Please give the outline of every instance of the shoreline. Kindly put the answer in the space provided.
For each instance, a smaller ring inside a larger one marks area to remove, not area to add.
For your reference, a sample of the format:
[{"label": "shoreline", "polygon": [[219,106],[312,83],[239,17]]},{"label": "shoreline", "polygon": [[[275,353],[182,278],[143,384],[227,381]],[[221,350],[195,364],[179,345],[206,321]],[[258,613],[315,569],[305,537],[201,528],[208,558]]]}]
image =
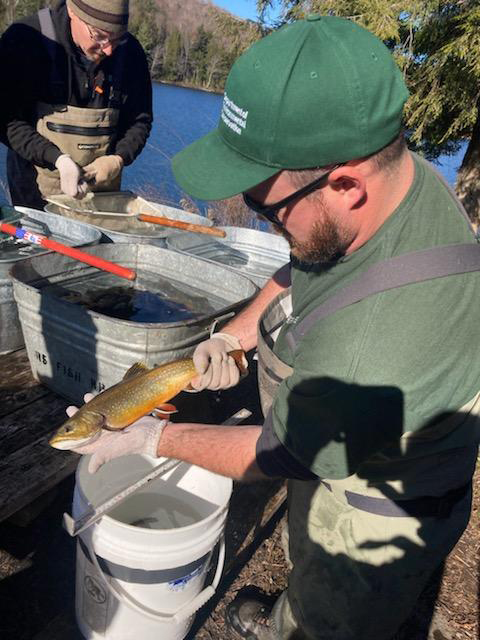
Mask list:
[{"label": "shoreline", "polygon": [[188,89],[200,91],[207,93],[219,95],[223,95],[223,91],[201,87],[192,84],[176,82],[171,81],[159,80],[152,80],[152,83]]}]

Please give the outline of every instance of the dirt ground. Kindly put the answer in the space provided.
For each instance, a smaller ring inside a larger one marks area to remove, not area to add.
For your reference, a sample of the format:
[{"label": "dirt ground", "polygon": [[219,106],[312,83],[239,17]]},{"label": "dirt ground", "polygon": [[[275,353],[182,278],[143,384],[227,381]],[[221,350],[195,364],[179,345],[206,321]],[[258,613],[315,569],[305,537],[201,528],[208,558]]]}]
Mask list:
[{"label": "dirt ground", "polygon": [[[40,514],[31,522],[21,526],[19,517],[0,524],[0,640],[81,640],[74,621],[74,560],[75,542],[60,527],[62,513],[70,508],[73,486],[73,477],[60,484],[55,492],[47,497]],[[268,482],[249,485],[236,485],[232,497],[226,533],[227,553],[225,572],[216,594],[198,614],[187,640],[235,640],[224,625],[224,609],[240,590],[259,589],[274,596],[286,587],[287,574],[280,539],[281,520],[285,516],[284,487],[282,482]],[[434,576],[421,598],[414,613],[392,640],[478,640],[479,636],[480,534],[478,519],[480,504],[480,464],[475,477],[475,497],[470,525],[448,559],[444,568]],[[221,420],[243,406],[247,406],[253,411],[252,422],[259,417],[258,403],[251,382],[244,382],[237,392],[209,396],[209,409],[213,419]],[[182,416],[188,414],[188,406]]]}]

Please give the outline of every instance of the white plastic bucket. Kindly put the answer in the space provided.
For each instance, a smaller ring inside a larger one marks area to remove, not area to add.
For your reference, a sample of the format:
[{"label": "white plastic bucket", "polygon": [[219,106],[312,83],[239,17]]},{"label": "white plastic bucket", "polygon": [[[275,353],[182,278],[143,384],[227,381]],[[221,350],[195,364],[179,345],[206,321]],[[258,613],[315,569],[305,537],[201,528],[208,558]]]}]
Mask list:
[{"label": "white plastic bucket", "polygon": [[[83,636],[88,639],[131,640],[182,640],[191,626],[195,612],[214,594],[222,573],[225,555],[223,533],[232,487],[232,480],[183,462],[176,468],[132,495],[80,535],[77,544],[76,593],[76,618]],[[78,518],[90,504],[97,505],[145,475],[161,461],[136,455],[116,459],[106,464],[95,474],[88,474],[88,458],[82,458],[77,470],[73,504],[73,517]],[[216,569],[212,584],[204,588],[205,579],[214,548],[220,542]]]}]

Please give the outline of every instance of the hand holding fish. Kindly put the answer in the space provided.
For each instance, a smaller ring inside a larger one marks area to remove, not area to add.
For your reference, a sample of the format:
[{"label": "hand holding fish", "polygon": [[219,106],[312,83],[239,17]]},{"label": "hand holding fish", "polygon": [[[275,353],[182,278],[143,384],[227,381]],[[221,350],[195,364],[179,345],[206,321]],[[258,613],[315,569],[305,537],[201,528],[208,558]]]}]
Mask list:
[{"label": "hand holding fish", "polygon": [[[76,453],[84,455],[91,455],[88,467],[89,473],[94,473],[105,463],[120,456],[134,454],[144,454],[157,458],[157,450],[164,428],[169,420],[161,420],[152,416],[144,416],[128,427],[121,431],[112,431],[102,430],[96,439],[80,446],[70,448]],[[72,417],[80,409],[71,405],[67,410],[67,416]],[[86,403],[93,399],[93,394],[86,394],[84,398]]]},{"label": "hand holding fish", "polygon": [[190,383],[193,390],[200,391],[205,389],[214,390],[226,389],[235,386],[240,380],[241,373],[245,373],[248,367],[245,356],[243,356],[243,368],[239,368],[231,354],[236,351],[241,351],[241,346],[237,338],[233,335],[221,333],[213,333],[211,338],[199,344],[194,351],[193,360],[196,370],[200,375]]},{"label": "hand holding fish", "polygon": [[[128,370],[122,381],[110,387],[95,397],[88,393],[86,397],[89,401],[80,408],[70,407],[68,411],[69,418],[53,435],[49,441],[50,445],[60,450],[72,450],[82,453],[97,452],[104,442],[107,447],[115,446],[115,455],[108,457],[107,453],[98,455],[96,460],[102,460],[101,464],[112,457],[140,451],[157,455],[154,446],[147,443],[148,438],[156,437],[158,442],[165,422],[148,416],[155,410],[157,417],[164,418],[177,411],[175,406],[167,402],[180,392],[188,389],[192,380],[198,376],[193,360],[186,358],[149,369],[141,363],[137,363]],[[246,361],[243,351],[232,351],[227,355],[236,361],[242,372]],[[146,426],[144,435],[136,437],[136,426],[141,424]],[[120,432],[117,440],[115,432]],[[151,449],[146,451],[147,444]]]}]

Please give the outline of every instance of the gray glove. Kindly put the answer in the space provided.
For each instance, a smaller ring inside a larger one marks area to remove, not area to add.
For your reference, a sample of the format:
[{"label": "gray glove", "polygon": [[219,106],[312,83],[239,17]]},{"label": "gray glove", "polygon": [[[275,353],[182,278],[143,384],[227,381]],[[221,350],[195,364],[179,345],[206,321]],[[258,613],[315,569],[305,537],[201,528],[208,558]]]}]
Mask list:
[{"label": "gray glove", "polygon": [[60,174],[61,191],[72,198],[82,198],[85,194],[87,190],[87,185],[83,178],[83,174],[82,170],[72,159],[68,154],[63,154],[56,159],[55,166]]},{"label": "gray glove", "polygon": [[[242,348],[238,339],[233,335],[222,333],[214,333],[211,338],[199,344],[196,348],[193,355],[193,360],[196,370],[200,375],[191,382],[192,388],[196,391],[200,391],[204,389],[215,390],[226,389],[234,386],[239,383],[240,376],[240,372],[233,358],[227,354],[233,350],[241,350]],[[244,358],[245,371],[247,368],[247,362]]]}]

